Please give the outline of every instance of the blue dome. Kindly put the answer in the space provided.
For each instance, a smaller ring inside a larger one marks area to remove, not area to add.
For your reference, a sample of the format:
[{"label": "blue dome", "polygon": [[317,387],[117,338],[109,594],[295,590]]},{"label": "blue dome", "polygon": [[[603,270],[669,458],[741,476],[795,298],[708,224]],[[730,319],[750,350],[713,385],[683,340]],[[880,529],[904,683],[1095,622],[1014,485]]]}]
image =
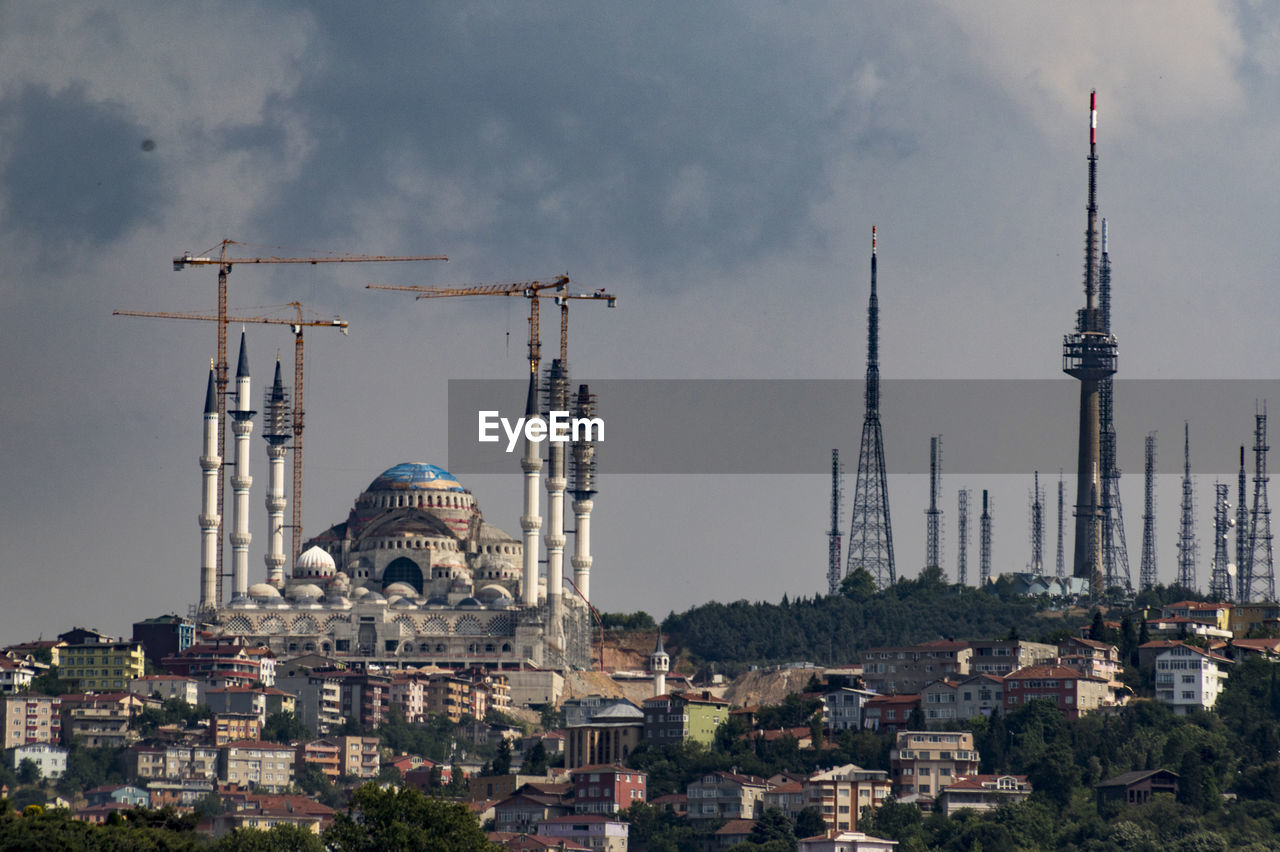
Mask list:
[{"label": "blue dome", "polygon": [[401,463],[385,471],[372,482],[366,491],[405,490],[439,490],[459,492],[465,492],[465,488],[452,474],[440,467],[424,463]]}]

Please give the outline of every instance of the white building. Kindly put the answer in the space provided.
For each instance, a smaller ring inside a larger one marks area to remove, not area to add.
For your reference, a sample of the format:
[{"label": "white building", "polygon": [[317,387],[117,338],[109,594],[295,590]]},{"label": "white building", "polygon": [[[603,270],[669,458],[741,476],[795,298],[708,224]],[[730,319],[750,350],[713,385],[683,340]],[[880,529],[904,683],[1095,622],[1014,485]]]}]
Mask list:
[{"label": "white building", "polygon": [[199,688],[196,680],[173,675],[151,675],[129,679],[128,692],[145,697],[158,697],[164,700],[177,699],[193,706],[199,703]]},{"label": "white building", "polygon": [[33,743],[15,747],[11,751],[11,765],[16,773],[24,759],[29,759],[36,763],[39,769],[41,777],[47,779],[59,779],[66,770],[68,750],[62,747],[45,743]]},{"label": "white building", "polygon": [[897,845],[897,841],[869,836],[861,832],[854,831],[832,832],[823,835],[799,840],[798,847],[799,852],[892,852]]},{"label": "white building", "polygon": [[34,663],[16,655],[0,655],[0,693],[16,694],[29,686],[33,679],[40,673]]},{"label": "white building", "polygon": [[828,730],[834,733],[845,730],[859,731],[862,727],[862,710],[864,703],[876,694],[866,690],[845,687],[822,695],[824,710],[824,722]]},{"label": "white building", "polygon": [[1172,706],[1175,713],[1185,714],[1194,709],[1212,710],[1224,687],[1228,676],[1227,667],[1234,662],[1227,658],[1193,646],[1177,644],[1157,655],[1155,659],[1155,682],[1157,699]]}]

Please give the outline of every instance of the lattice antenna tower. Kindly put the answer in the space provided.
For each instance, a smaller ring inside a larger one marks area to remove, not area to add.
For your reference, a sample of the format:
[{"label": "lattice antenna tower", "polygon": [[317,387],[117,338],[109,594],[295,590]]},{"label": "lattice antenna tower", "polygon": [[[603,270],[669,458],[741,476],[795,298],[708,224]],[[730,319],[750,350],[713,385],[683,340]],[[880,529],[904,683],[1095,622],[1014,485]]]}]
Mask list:
[{"label": "lattice antenna tower", "polygon": [[1243,603],[1248,602],[1251,586],[1248,561],[1250,537],[1249,517],[1246,485],[1245,448],[1242,444],[1239,448],[1239,460],[1236,529],[1235,533],[1237,578],[1236,587],[1237,601]]},{"label": "lattice antenna tower", "polygon": [[1196,589],[1196,560],[1198,548],[1194,526],[1193,493],[1189,455],[1189,423],[1184,422],[1184,476],[1182,482],[1182,496],[1179,535],[1177,547],[1178,559],[1177,584],[1187,589]]},{"label": "lattice antenna tower", "polygon": [[1221,601],[1230,601],[1232,597],[1232,586],[1228,542],[1230,530],[1234,523],[1230,516],[1229,484],[1215,482],[1214,531],[1214,553],[1209,590],[1210,596]]},{"label": "lattice antenna tower", "polygon": [[896,581],[887,482],[879,408],[877,263],[876,229],[873,225],[868,320],[867,364],[865,388],[865,410],[855,485],[849,548],[846,574],[860,567],[870,574],[879,588],[885,588]]},{"label": "lattice antenna tower", "polygon": [[1145,590],[1158,586],[1158,578],[1155,537],[1155,494],[1154,490],[1156,457],[1156,432],[1150,432],[1145,439],[1145,466],[1142,552],[1140,566],[1140,589]]},{"label": "lattice antenna tower", "polygon": [[1065,488],[1062,471],[1060,468],[1060,476],[1058,484],[1057,519],[1056,575],[1060,578],[1065,578],[1064,522]]},{"label": "lattice antenna tower", "polygon": [[[1101,529],[1104,584],[1107,588],[1120,587],[1131,593],[1132,587],[1120,490],[1121,473],[1117,465],[1117,438],[1114,423],[1113,376],[1106,376],[1099,385],[1099,398],[1101,483]],[[1098,274],[1102,331],[1111,334],[1111,266],[1108,243],[1108,225],[1105,217],[1101,223],[1101,250]]]},{"label": "lattice antenna tower", "polygon": [[957,573],[957,582],[962,586],[967,585],[967,562],[969,504],[972,492],[968,489],[959,489],[958,494],[958,507],[957,516],[958,538]]},{"label": "lattice antenna tower", "polygon": [[989,498],[988,490],[983,489],[983,509],[980,519],[980,586],[985,588],[989,583],[991,578],[992,518],[990,513],[994,503]]},{"label": "lattice antenna tower", "polygon": [[830,595],[835,595],[839,591],[841,580],[841,547],[842,543],[839,525],[843,500],[843,468],[839,458],[839,450],[832,448],[831,472],[832,480],[831,484],[830,523],[828,534],[829,555],[827,576]]},{"label": "lattice antenna tower", "polygon": [[1255,448],[1254,500],[1250,525],[1250,551],[1248,555],[1249,599],[1257,601],[1275,601],[1275,589],[1272,541],[1269,506],[1267,494],[1267,464],[1266,407],[1264,402],[1255,415]]},{"label": "lattice antenna tower", "polygon": [[930,498],[929,507],[926,511],[926,554],[925,567],[942,567],[942,535],[941,525],[943,512],[939,504],[941,488],[942,444],[940,435],[930,438]]},{"label": "lattice antenna tower", "polygon": [[1031,560],[1029,566],[1029,571],[1038,576],[1043,575],[1043,553],[1044,533],[1043,518],[1044,496],[1039,484],[1037,471],[1034,475],[1034,481],[1030,504],[1030,526]]}]

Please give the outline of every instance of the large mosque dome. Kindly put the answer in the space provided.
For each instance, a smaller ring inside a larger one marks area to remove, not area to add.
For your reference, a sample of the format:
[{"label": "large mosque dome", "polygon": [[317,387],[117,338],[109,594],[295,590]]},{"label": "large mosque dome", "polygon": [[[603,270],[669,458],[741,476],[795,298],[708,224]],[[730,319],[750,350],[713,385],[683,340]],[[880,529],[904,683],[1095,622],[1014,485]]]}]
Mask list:
[{"label": "large mosque dome", "polygon": [[440,467],[431,464],[416,462],[409,462],[395,465],[382,473],[367,487],[366,492],[378,492],[392,490],[441,490],[461,492],[467,491],[452,474]]}]

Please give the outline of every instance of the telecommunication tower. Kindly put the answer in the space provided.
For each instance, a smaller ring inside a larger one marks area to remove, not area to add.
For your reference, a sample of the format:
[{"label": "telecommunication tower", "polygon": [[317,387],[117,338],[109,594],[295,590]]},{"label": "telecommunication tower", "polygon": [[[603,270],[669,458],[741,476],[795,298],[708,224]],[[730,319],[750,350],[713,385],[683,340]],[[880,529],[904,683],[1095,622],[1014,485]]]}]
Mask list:
[{"label": "telecommunication tower", "polygon": [[1150,432],[1145,439],[1145,467],[1143,533],[1140,569],[1140,589],[1145,590],[1158,586],[1158,577],[1155,538],[1155,498],[1154,487],[1156,456],[1156,432]]},{"label": "telecommunication tower", "polygon": [[962,586],[967,585],[967,561],[969,505],[971,494],[970,489],[959,489],[958,494],[958,508],[957,517],[958,537],[957,582]]},{"label": "telecommunication tower", "polygon": [[1044,539],[1043,516],[1043,493],[1039,485],[1037,470],[1034,475],[1034,483],[1030,506],[1030,521],[1031,559],[1028,571],[1038,576],[1043,574],[1043,545]]},{"label": "telecommunication tower", "polygon": [[1249,553],[1250,530],[1246,486],[1245,448],[1242,444],[1239,449],[1239,460],[1236,529],[1235,533],[1237,578],[1235,588],[1238,602],[1248,602],[1250,586],[1247,557]]},{"label": "telecommunication tower", "polygon": [[985,588],[991,580],[991,549],[992,545],[991,530],[992,521],[990,512],[993,503],[989,498],[988,491],[984,489],[983,494],[983,509],[980,519],[980,586]]},{"label": "telecommunication tower", "polygon": [[1194,527],[1193,492],[1189,456],[1189,423],[1184,422],[1184,476],[1182,482],[1182,497],[1179,535],[1177,547],[1178,553],[1178,563],[1177,584],[1187,589],[1196,589],[1196,559],[1198,547]]},{"label": "telecommunication tower", "polygon": [[1061,468],[1058,486],[1056,568],[1056,577],[1065,578],[1064,534],[1064,521],[1065,487]]},{"label": "telecommunication tower", "polygon": [[868,323],[867,363],[865,389],[865,412],[855,486],[849,548],[846,574],[860,567],[871,575],[879,588],[885,588],[896,581],[882,432],[879,413],[878,324],[876,229],[873,225]]},{"label": "telecommunication tower", "polygon": [[[1099,386],[1099,406],[1100,428],[1102,550],[1104,583],[1107,588],[1120,587],[1131,593],[1132,587],[1119,483],[1121,474],[1116,461],[1117,439],[1113,415],[1114,385],[1112,376],[1106,376]],[[1108,226],[1105,217],[1101,224],[1101,257],[1099,265],[1099,298],[1104,333],[1111,334],[1111,265],[1108,247]]]},{"label": "telecommunication tower", "polygon": [[930,498],[929,507],[926,511],[926,554],[925,567],[941,567],[942,562],[941,543],[941,526],[942,512],[938,500],[941,489],[940,479],[941,475],[942,451],[941,436],[931,436],[930,441]]},{"label": "telecommunication tower", "polygon": [[1215,483],[1214,537],[1215,541],[1214,554],[1209,591],[1210,596],[1222,601],[1232,600],[1232,586],[1227,543],[1230,527],[1235,524],[1230,517],[1229,485],[1224,483]]},{"label": "telecommunication tower", "polygon": [[843,498],[843,471],[839,458],[839,450],[832,448],[831,473],[832,477],[831,490],[830,515],[831,523],[828,533],[828,566],[827,577],[830,595],[834,595],[839,591],[841,580],[841,536],[839,525],[841,505]]},{"label": "telecommunication tower", "polygon": [[1275,591],[1272,538],[1267,488],[1268,481],[1266,459],[1268,448],[1266,432],[1266,409],[1265,404],[1255,412],[1255,459],[1254,496],[1250,527],[1250,547],[1247,556],[1248,568],[1247,572],[1248,584],[1242,591],[1248,601],[1275,601]]}]

